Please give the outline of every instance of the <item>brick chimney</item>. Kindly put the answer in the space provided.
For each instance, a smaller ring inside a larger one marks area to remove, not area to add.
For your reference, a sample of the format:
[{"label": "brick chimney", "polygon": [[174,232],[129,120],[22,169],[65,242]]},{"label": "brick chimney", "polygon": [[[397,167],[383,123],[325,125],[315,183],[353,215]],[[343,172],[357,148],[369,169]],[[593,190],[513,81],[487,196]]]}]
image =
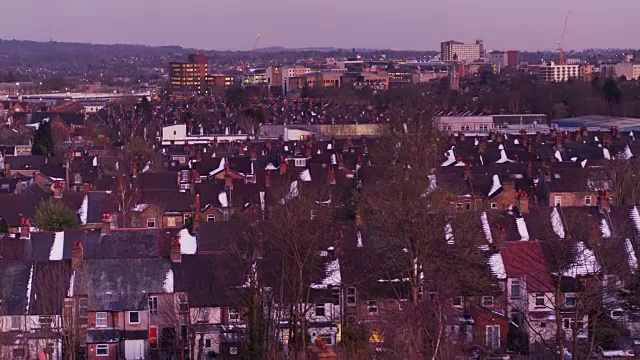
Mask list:
[{"label": "brick chimney", "polygon": [[610,200],[608,192],[605,190],[601,191],[600,192],[598,201],[598,205],[601,212],[609,212],[610,210]]},{"label": "brick chimney", "polygon": [[20,230],[20,238],[23,239],[30,239],[30,222],[28,218],[23,218],[21,219]]},{"label": "brick chimney", "polygon": [[344,246],[344,235],[343,231],[335,231],[333,237],[334,246],[334,250],[336,255],[341,255],[343,254]]},{"label": "brick chimney", "polygon": [[518,208],[521,214],[524,214],[529,213],[529,198],[527,193],[521,190],[519,191],[518,192]]},{"label": "brick chimney", "polygon": [[80,268],[83,262],[84,254],[83,249],[83,245],[79,242],[74,242],[72,246],[71,260],[71,264],[73,269],[77,269]]},{"label": "brick chimney", "polygon": [[4,167],[4,171],[5,177],[10,177],[11,168],[10,164],[5,157]]},{"label": "brick chimney", "polygon": [[133,178],[137,177],[138,171],[138,165],[136,163],[132,163],[132,176]]},{"label": "brick chimney", "polygon": [[271,172],[271,170],[266,170],[265,175],[265,186],[266,188],[270,188]]},{"label": "brick chimney", "polygon": [[338,154],[338,169],[340,170],[344,169],[344,159],[342,154]]},{"label": "brick chimney", "polygon": [[282,155],[280,158],[280,174],[286,174],[287,172],[287,164],[285,159]]},{"label": "brick chimney", "polygon": [[196,194],[195,199],[195,205],[194,203],[195,210],[194,214],[193,225],[194,229],[198,229],[200,224],[200,215],[201,203],[200,194]]},{"label": "brick chimney", "polygon": [[589,231],[588,238],[590,244],[592,245],[597,244],[600,242],[601,238],[601,230],[599,226],[595,224],[592,224]]},{"label": "brick chimney", "polygon": [[181,262],[181,252],[180,237],[176,236],[172,238],[170,248],[170,258],[171,262],[175,262],[176,263]]},{"label": "brick chimney", "polygon": [[506,247],[506,231],[503,225],[498,225],[496,230],[494,239],[495,241],[495,245],[498,249],[502,249]]},{"label": "brick chimney", "polygon": [[328,169],[328,182],[330,185],[334,185],[336,184],[335,173],[334,168],[331,166],[329,166]]},{"label": "brick chimney", "polygon": [[110,235],[112,223],[111,222],[111,215],[108,213],[104,213],[102,217],[101,231],[101,235],[105,236],[106,235]]},{"label": "brick chimney", "polygon": [[256,161],[257,159],[257,150],[253,147],[252,146],[250,153],[250,160],[252,161]]},{"label": "brick chimney", "polygon": [[502,185],[503,187],[503,192],[509,194],[507,193],[515,192],[515,183],[511,180],[505,180]]},{"label": "brick chimney", "polygon": [[55,181],[53,185],[52,186],[53,191],[53,195],[55,199],[61,199],[63,196],[63,185],[61,181]]},{"label": "brick chimney", "polygon": [[362,228],[362,227],[364,224],[364,222],[362,214],[362,210],[360,205],[359,204],[356,208],[355,213],[355,224],[357,228]]},{"label": "brick chimney", "polygon": [[16,192],[17,194],[21,194],[23,191],[23,181],[20,179],[17,180],[16,188]]}]

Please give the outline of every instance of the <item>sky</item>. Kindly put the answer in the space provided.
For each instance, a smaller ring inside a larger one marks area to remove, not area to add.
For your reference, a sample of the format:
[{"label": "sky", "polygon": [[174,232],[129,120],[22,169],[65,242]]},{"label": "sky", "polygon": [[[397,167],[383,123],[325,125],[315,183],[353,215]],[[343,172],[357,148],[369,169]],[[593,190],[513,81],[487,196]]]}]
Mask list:
[{"label": "sky", "polygon": [[640,27],[637,19],[640,13],[640,0],[391,0],[157,0],[9,0],[11,4],[6,10],[18,16],[4,16],[0,24],[0,38],[45,41],[49,40],[109,44],[177,45],[201,49],[251,49],[258,34],[262,35],[257,47],[280,46],[291,48],[312,47],[367,48],[437,50],[440,42],[451,39],[466,42],[482,39],[487,49],[547,50],[554,49],[562,34],[566,13],[570,12],[564,44],[565,49],[606,48],[640,48]]}]

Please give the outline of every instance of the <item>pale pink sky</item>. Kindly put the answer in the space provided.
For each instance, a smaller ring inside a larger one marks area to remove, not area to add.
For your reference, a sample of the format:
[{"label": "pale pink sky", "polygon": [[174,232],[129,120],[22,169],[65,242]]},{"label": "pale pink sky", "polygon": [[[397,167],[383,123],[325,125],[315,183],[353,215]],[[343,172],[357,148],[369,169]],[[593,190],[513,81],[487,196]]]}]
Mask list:
[{"label": "pale pink sky", "polygon": [[561,35],[565,14],[571,12],[565,43],[567,49],[640,47],[640,0],[437,0],[320,0],[183,0],[175,1],[153,0],[9,0],[10,4],[5,4],[3,19],[0,23],[0,38],[11,39],[49,40],[102,43],[130,43],[154,45],[173,45],[209,49],[251,49],[257,33],[264,34],[260,46],[311,47],[328,46],[348,48],[355,47],[405,49],[438,49],[440,41],[452,39],[469,42],[482,37],[488,49],[552,49]]}]

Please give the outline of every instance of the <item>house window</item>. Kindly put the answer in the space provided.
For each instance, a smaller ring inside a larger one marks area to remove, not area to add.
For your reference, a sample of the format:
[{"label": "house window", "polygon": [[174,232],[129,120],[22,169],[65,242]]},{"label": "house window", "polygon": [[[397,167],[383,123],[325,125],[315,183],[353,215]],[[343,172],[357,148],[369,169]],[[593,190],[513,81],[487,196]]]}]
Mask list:
[{"label": "house window", "polygon": [[235,322],[239,321],[240,317],[239,312],[237,309],[229,309],[229,321],[234,322]]},{"label": "house window", "polygon": [[135,311],[131,311],[130,313],[129,311],[129,324],[139,324],[140,322],[139,312]]},{"label": "house window", "polygon": [[156,227],[156,223],[155,218],[147,218],[147,228],[154,228]]},{"label": "house window", "polygon": [[210,348],[212,347],[212,343],[211,339],[205,339],[205,343],[204,347],[206,348]]},{"label": "house window", "polygon": [[96,356],[103,357],[109,356],[109,349],[108,344],[97,344],[96,347]]},{"label": "house window", "polygon": [[229,352],[230,355],[237,355],[238,353],[238,348],[236,347],[230,347]]},{"label": "house window", "polygon": [[328,345],[332,345],[333,343],[332,335],[330,334],[322,334],[318,336],[319,340],[320,338],[324,343]]},{"label": "house window", "polygon": [[197,309],[197,322],[202,322],[200,323],[208,322],[209,318],[209,313],[208,309],[204,308],[201,308]]},{"label": "house window", "polygon": [[107,313],[105,312],[97,312],[96,315],[96,327],[105,327],[108,325],[107,322]]},{"label": "house window", "polygon": [[348,288],[347,289],[347,306],[355,306],[356,304],[356,291],[355,287],[350,287]]},{"label": "house window", "polygon": [[369,315],[374,315],[378,313],[378,309],[377,302],[376,300],[370,300],[368,301],[367,302],[367,307]]},{"label": "house window", "polygon": [[325,304],[316,304],[315,311],[315,316],[320,317],[324,317],[326,312],[325,311]]},{"label": "house window", "polygon": [[571,308],[575,308],[576,306],[576,297],[575,293],[567,293],[565,296],[565,303],[566,307]]},{"label": "house window", "polygon": [[514,299],[518,299],[522,296],[521,293],[521,285],[519,280],[513,280],[511,283],[511,298]]},{"label": "house window", "polygon": [[591,203],[592,199],[591,196],[585,196],[584,202],[586,206],[591,206],[592,202]]},{"label": "house window", "polygon": [[452,305],[455,307],[462,307],[463,305],[463,301],[462,297],[454,297],[452,300]]},{"label": "house window", "polygon": [[12,316],[11,319],[11,330],[17,330],[21,329],[22,321],[21,317],[19,316]]},{"label": "house window", "polygon": [[496,349],[500,347],[500,329],[499,325],[486,325],[486,345],[487,347],[492,349]]},{"label": "house window", "polygon": [[482,299],[482,306],[487,307],[492,307],[494,303],[494,299],[493,296],[483,296]]},{"label": "house window", "polygon": [[187,224],[190,220],[191,218],[191,214],[183,214],[183,224]]},{"label": "house window", "polygon": [[338,288],[332,288],[331,291],[333,302],[334,305],[340,305],[340,289]]},{"label": "house window", "polygon": [[558,195],[554,196],[554,206],[561,206],[562,198],[561,196],[556,196]]},{"label": "house window", "polygon": [[540,307],[545,306],[545,294],[543,293],[536,293],[535,296],[535,305],[536,307]]},{"label": "house window", "polygon": [[215,214],[208,214],[206,218],[207,222],[215,222]]},{"label": "house window", "polygon": [[153,296],[149,297],[149,308],[150,314],[157,314],[158,312],[158,300],[157,296]]},{"label": "house window", "polygon": [[490,207],[492,208],[490,209],[498,209],[498,204],[496,203],[491,203]]},{"label": "house window", "polygon": [[176,218],[174,217],[167,217],[167,227],[176,227]]},{"label": "house window", "polygon": [[563,329],[571,329],[572,327],[573,320],[568,318],[564,318],[563,321]]},{"label": "house window", "polygon": [[310,210],[310,217],[312,221],[314,219],[317,218],[318,214],[318,210],[314,209],[312,210]]},{"label": "house window", "polygon": [[222,212],[222,221],[228,221],[229,219],[229,212],[225,210],[223,211]]},{"label": "house window", "polygon": [[296,158],[295,161],[295,166],[298,167],[305,167],[306,165],[307,159],[303,158]]}]

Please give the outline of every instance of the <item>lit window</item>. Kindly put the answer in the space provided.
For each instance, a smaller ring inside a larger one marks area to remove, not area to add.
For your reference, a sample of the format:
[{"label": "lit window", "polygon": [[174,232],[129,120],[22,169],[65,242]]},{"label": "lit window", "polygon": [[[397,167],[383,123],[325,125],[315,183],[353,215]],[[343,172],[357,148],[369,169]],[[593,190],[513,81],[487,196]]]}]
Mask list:
[{"label": "lit window", "polygon": [[106,327],[107,325],[107,313],[105,312],[97,312],[96,315],[96,327]]}]

